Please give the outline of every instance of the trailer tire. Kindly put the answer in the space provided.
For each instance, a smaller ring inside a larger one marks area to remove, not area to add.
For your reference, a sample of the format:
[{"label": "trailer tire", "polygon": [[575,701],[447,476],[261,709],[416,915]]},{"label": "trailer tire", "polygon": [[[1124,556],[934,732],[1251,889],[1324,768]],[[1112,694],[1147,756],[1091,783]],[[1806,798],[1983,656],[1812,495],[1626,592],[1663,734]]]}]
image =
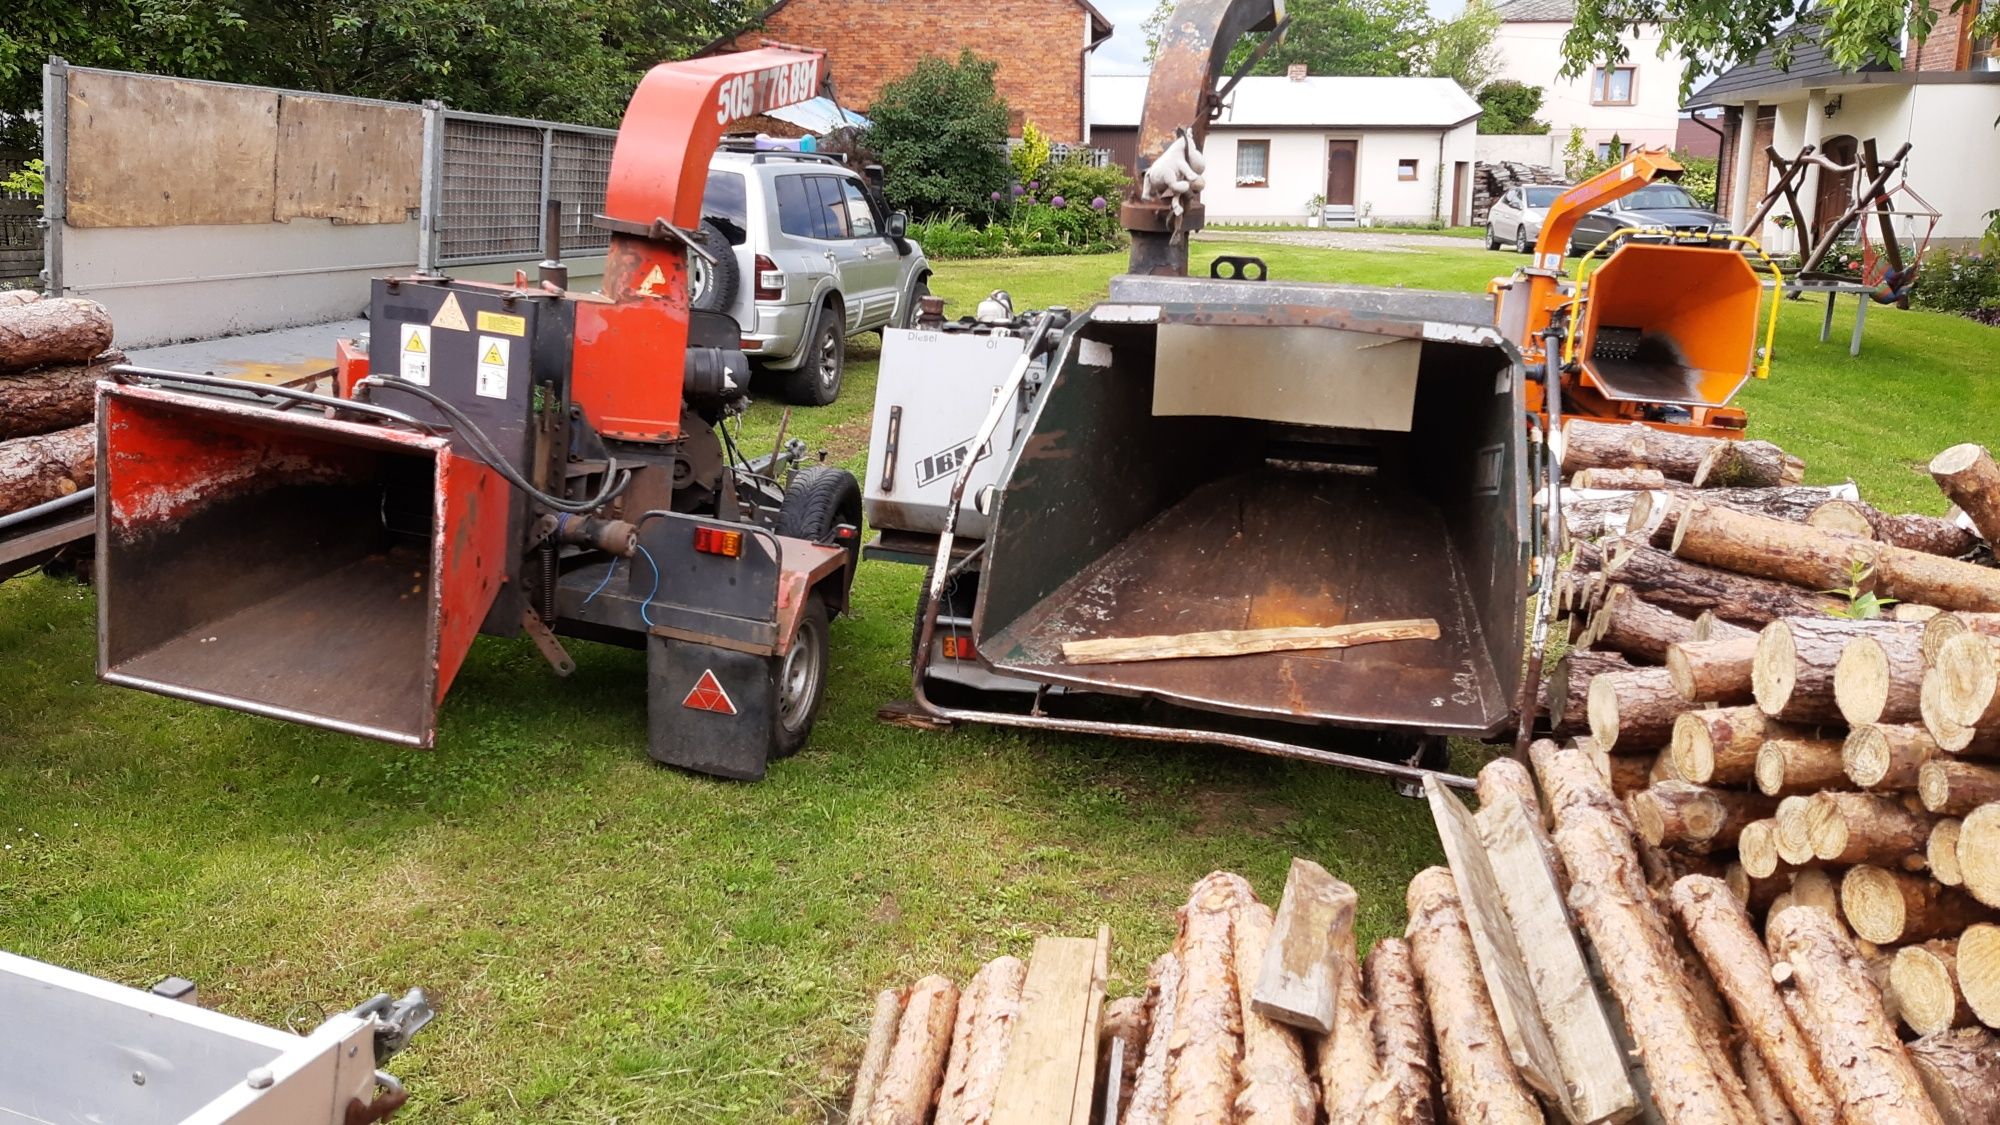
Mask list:
[{"label": "trailer tire", "polygon": [[786,652],[771,661],[776,697],[772,715],[771,759],[783,759],[791,756],[805,745],[823,700],[829,661],[829,612],[821,595],[815,591],[806,601]]},{"label": "trailer tire", "polygon": [[[824,465],[814,465],[796,471],[790,476],[773,528],[778,534],[824,545],[837,545],[836,529],[844,524],[859,530],[863,522],[863,510],[859,486],[853,475],[846,470]],[[846,551],[845,564],[838,578],[823,581],[820,588],[830,596],[834,612],[844,611],[858,561],[857,554],[850,545]]]}]

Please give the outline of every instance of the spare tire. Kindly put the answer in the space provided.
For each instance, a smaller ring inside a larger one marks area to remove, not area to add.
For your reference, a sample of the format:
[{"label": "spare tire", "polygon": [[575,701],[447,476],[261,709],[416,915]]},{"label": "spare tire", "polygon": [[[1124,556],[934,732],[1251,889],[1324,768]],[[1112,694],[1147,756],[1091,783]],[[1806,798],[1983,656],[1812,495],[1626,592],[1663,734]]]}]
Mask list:
[{"label": "spare tire", "polygon": [[713,264],[690,250],[688,257],[690,307],[699,311],[726,312],[733,307],[740,283],[740,272],[733,247],[722,230],[714,222],[704,219],[694,233],[698,241],[716,257]]}]

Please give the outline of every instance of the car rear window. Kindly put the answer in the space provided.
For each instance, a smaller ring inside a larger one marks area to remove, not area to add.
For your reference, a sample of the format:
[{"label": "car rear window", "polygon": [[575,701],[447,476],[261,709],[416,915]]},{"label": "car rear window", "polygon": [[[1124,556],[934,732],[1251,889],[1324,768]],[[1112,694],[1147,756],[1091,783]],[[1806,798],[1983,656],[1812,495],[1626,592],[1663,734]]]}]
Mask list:
[{"label": "car rear window", "polygon": [[818,175],[784,175],[776,178],[781,231],[791,236],[822,239],[840,239],[849,237],[847,214],[840,178]]},{"label": "car rear window", "polygon": [[709,174],[703,199],[702,216],[704,220],[714,223],[724,234],[732,246],[743,245],[747,238],[747,210],[745,181],[742,175],[735,172],[712,170]]},{"label": "car rear window", "polygon": [[1655,183],[1642,188],[1624,199],[1623,206],[1627,209],[1661,208],[1698,209],[1699,205],[1682,188],[1670,183]]},{"label": "car rear window", "polygon": [[1532,187],[1527,189],[1526,194],[1527,205],[1533,207],[1546,207],[1553,203],[1565,189],[1560,187]]}]

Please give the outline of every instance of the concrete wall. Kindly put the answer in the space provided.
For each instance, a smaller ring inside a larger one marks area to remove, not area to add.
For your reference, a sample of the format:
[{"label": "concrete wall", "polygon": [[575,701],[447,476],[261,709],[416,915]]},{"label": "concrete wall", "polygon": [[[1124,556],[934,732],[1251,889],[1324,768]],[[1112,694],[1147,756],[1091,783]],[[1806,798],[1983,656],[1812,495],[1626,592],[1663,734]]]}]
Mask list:
[{"label": "concrete wall", "polygon": [[1629,56],[1625,64],[1635,68],[1632,106],[1597,106],[1591,104],[1591,73],[1572,79],[1558,77],[1562,64],[1561,43],[1571,25],[1558,22],[1505,22],[1495,35],[1495,47],[1501,63],[1497,77],[1509,78],[1546,91],[1539,118],[1551,124],[1559,153],[1573,126],[1581,127],[1589,145],[1610,140],[1614,134],[1628,144],[1672,146],[1678,124],[1680,61],[1659,58],[1660,35],[1657,29],[1622,36]]},{"label": "concrete wall", "polygon": [[1563,162],[1563,148],[1567,142],[1567,131],[1560,134],[1553,131],[1545,135],[1476,135],[1474,151],[1477,161],[1485,163],[1513,162],[1560,169]]},{"label": "concrete wall", "polygon": [[[1475,130],[1472,122],[1448,130],[1305,131],[1301,130],[1213,130],[1209,137],[1208,185],[1203,195],[1209,223],[1303,223],[1308,216],[1308,201],[1326,191],[1328,141],[1336,139],[1357,139],[1356,212],[1373,223],[1421,223],[1451,219],[1455,164],[1467,164],[1465,190],[1460,201],[1460,216],[1470,213]],[[1269,181],[1265,187],[1236,186],[1237,142],[1258,139],[1270,141]],[[1413,181],[1399,180],[1399,161],[1417,160],[1417,178]]]}]

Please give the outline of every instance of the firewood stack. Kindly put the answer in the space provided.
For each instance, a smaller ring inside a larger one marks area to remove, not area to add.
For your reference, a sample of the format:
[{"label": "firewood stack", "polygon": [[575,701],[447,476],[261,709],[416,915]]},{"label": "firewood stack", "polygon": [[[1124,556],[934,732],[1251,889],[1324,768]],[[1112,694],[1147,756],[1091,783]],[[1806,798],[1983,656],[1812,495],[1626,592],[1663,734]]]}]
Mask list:
[{"label": "firewood stack", "polygon": [[[2000,470],[1984,448],[1966,444],[1939,454],[1930,471],[1958,511],[1953,518],[1886,514],[1853,499],[1814,500],[1798,486],[1684,495],[1640,494],[1621,535],[1579,544],[1568,588],[1599,590],[1590,606],[1572,598],[1574,650],[1555,668],[1548,695],[1552,727],[1576,738],[1631,823],[1653,896],[1667,896],[1746,1036],[1755,1044],[1782,1021],[1745,1015],[1718,960],[1756,940],[1759,919],[1770,955],[1799,980],[1783,1005],[1809,1038],[1823,1024],[1866,1033],[1834,1049],[1814,1045],[1828,1091],[1853,1121],[1840,1084],[1854,1077],[1853,1059],[1912,1057],[1914,1068],[1867,1076],[1879,1093],[1920,1077],[1948,1121],[2000,1120],[2000,1051],[1982,1025],[2000,1029],[2000,571],[1985,563],[2000,529]],[[1808,996],[1812,975],[1841,960],[1866,971],[1870,987]],[[1758,1047],[1763,1074],[1742,1077],[1784,1088],[1787,1064]],[[1856,995],[1881,1002],[1866,1022],[1844,1006]],[[1818,906],[1825,921],[1808,925],[1785,913],[1790,906]],[[1731,904],[1713,902],[1716,886],[1728,887]],[[1971,1082],[1954,1058],[1978,1064]],[[1717,913],[1741,914],[1723,929]]]},{"label": "firewood stack", "polygon": [[0,304],[0,515],[22,510],[89,486],[95,477],[94,387],[110,366],[124,361],[124,355],[110,349],[113,325],[102,305],[83,299],[43,299],[32,293],[11,290]]}]

